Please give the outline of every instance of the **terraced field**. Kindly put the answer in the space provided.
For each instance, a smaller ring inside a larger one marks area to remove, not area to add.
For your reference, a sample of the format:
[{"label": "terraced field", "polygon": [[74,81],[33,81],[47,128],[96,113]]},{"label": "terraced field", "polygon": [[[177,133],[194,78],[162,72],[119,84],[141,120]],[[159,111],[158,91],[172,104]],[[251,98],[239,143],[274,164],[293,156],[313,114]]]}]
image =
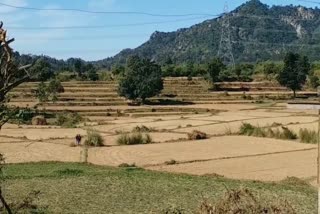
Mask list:
[{"label": "terraced field", "polygon": [[[316,112],[310,111],[289,110],[283,101],[275,102],[271,98],[288,97],[291,93],[275,85],[270,85],[254,83],[244,85],[240,83],[220,85],[220,88],[233,87],[234,92],[210,92],[208,85],[202,79],[195,79],[191,81],[184,79],[166,79],[164,92],[158,97],[153,97],[149,105],[139,106],[130,106],[125,99],[118,97],[116,82],[71,82],[63,83],[66,92],[59,95],[59,102],[39,104],[33,96],[32,91],[38,83],[28,83],[16,89],[12,94],[11,105],[32,107],[37,105],[39,109],[43,109],[47,112],[59,112],[70,111],[77,112],[89,120],[75,128],[62,128],[58,126],[36,126],[7,124],[0,133],[0,149],[5,155],[8,163],[17,163],[47,161],[80,162],[83,147],[70,147],[76,134],[86,135],[86,129],[93,129],[100,133],[105,141],[105,147],[99,148],[90,148],[88,152],[88,162],[99,165],[117,166],[124,163],[132,164],[149,169],[154,170],[201,175],[208,174],[219,174],[230,178],[249,179],[267,181],[278,181],[290,176],[298,177],[314,184],[316,176],[316,146],[311,144],[303,144],[298,140],[292,141],[250,137],[237,135],[240,127],[244,122],[262,127],[281,126],[288,127],[298,132],[300,128],[315,129],[317,120]],[[137,126],[145,126],[150,128],[150,135],[155,143],[148,145],[126,146],[118,146],[116,142],[121,133],[129,132]],[[208,139],[200,141],[188,140],[188,134],[195,130],[207,133]],[[311,94],[314,92],[303,92],[302,95]],[[171,165],[166,164],[173,160],[175,164]],[[247,89],[243,91],[238,91],[241,87]]]}]

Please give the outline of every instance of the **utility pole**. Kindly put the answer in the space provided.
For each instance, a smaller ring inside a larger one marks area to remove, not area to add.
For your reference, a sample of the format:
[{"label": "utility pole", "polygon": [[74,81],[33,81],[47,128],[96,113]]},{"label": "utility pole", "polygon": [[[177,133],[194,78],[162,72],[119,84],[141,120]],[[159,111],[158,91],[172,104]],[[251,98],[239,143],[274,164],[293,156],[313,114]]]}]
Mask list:
[{"label": "utility pole", "polygon": [[218,57],[222,60],[224,64],[231,66],[234,68],[235,66],[235,62],[232,50],[231,37],[230,20],[230,16],[228,15],[229,11],[228,2],[226,1],[224,6],[224,10],[221,22],[221,36],[218,54]]}]

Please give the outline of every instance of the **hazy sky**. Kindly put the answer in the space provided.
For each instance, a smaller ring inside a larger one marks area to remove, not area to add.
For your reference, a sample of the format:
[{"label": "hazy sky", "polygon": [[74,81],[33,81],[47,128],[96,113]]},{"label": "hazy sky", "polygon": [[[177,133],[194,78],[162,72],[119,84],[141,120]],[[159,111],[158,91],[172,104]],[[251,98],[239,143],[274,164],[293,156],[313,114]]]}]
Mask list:
[{"label": "hazy sky", "polygon": [[[144,15],[106,14],[95,14],[65,11],[45,11],[27,10],[12,8],[5,6],[0,6],[0,13],[6,29],[8,29],[9,35],[15,37],[16,41],[13,45],[14,49],[22,53],[43,54],[65,59],[71,57],[79,57],[89,60],[101,59],[114,55],[124,48],[134,48],[146,41],[154,31],[172,31],[198,23],[211,17],[198,16],[180,17],[157,17]],[[41,8],[53,8],[57,9],[66,8],[71,8],[95,11],[140,12],[159,14],[219,14],[223,12],[224,0],[0,0],[0,3],[9,4],[17,6]],[[262,2],[270,5],[277,4],[287,5],[289,4],[313,7],[317,5],[296,0],[262,0]],[[229,0],[229,9],[231,10],[246,2],[246,0]],[[93,28],[69,29],[44,29],[47,27],[66,27],[84,26],[90,26]],[[134,25],[140,23],[146,23],[142,26]],[[29,29],[41,27],[43,29]],[[132,26],[124,26],[128,24]]]}]

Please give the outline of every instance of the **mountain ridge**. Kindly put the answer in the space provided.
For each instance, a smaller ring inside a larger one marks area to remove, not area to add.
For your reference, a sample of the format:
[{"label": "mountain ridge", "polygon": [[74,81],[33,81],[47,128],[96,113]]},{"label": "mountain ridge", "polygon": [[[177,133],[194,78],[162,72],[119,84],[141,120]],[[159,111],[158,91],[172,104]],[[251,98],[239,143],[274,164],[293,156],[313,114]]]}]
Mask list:
[{"label": "mountain ridge", "polygon": [[316,46],[320,39],[320,10],[301,6],[269,6],[260,2],[259,0],[250,0],[229,13],[217,18],[211,19],[187,28],[183,28],[172,32],[162,32],[156,31],[151,35],[149,40],[138,47],[133,49],[125,49],[116,55],[102,60],[94,61],[100,67],[110,67],[115,64],[123,64],[129,55],[137,55],[145,58],[149,58],[163,65],[170,55],[174,63],[179,64],[184,64],[188,62],[199,63],[204,63],[217,56],[219,45],[222,19],[230,18],[230,27],[234,57],[237,63],[244,62],[252,62],[268,60],[281,60],[286,52],[290,51],[299,52],[308,56],[313,60],[320,60],[320,57],[316,53],[320,51],[320,46]]}]

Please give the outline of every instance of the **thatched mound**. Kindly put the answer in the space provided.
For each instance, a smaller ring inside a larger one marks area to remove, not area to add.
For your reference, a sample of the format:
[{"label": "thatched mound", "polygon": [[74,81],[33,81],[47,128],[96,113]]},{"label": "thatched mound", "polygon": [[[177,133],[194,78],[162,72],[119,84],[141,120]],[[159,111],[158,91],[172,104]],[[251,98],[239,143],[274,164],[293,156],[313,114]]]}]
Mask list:
[{"label": "thatched mound", "polygon": [[193,132],[188,134],[188,139],[191,140],[198,140],[207,139],[207,135],[206,133],[195,130]]},{"label": "thatched mound", "polygon": [[32,125],[47,125],[47,123],[46,119],[42,116],[35,116],[37,117],[33,117],[32,120]]}]

